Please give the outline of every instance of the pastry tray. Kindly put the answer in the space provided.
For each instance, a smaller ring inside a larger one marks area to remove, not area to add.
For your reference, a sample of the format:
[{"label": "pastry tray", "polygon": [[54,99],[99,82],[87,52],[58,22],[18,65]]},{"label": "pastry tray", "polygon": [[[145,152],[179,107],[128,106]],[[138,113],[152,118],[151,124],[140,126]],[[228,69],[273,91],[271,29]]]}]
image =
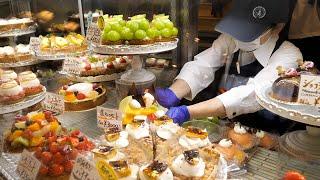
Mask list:
[{"label": "pastry tray", "polygon": [[175,38],[175,41],[161,42],[156,42],[152,44],[142,45],[99,45],[93,44],[93,51],[100,54],[104,54],[121,55],[132,55],[147,54],[158,53],[172,50],[176,48],[179,40]]},{"label": "pastry tray", "polygon": [[28,34],[31,34],[36,32],[36,29],[37,25],[32,25],[34,26],[31,26],[26,29],[18,29],[2,32],[0,32],[0,37],[11,37],[20,36]]},{"label": "pastry tray", "polygon": [[0,63],[0,67],[3,68],[19,67],[27,66],[32,65],[38,64],[42,62],[42,61],[35,58],[32,58],[32,59],[24,61],[17,62],[13,63]]},{"label": "pastry tray", "polygon": [[255,93],[256,91],[256,98],[260,105],[266,109],[272,112],[281,116],[292,120],[310,125],[316,126],[320,126],[320,109],[317,107],[301,104],[286,103],[279,101],[276,100],[270,97],[270,95],[272,83],[266,83],[256,86]]},{"label": "pastry tray", "polygon": [[36,95],[27,97],[22,101],[14,104],[6,105],[0,105],[0,114],[5,114],[21,110],[27,108],[36,104],[40,102],[45,98],[46,94],[46,89],[44,86],[43,92],[40,93]]}]

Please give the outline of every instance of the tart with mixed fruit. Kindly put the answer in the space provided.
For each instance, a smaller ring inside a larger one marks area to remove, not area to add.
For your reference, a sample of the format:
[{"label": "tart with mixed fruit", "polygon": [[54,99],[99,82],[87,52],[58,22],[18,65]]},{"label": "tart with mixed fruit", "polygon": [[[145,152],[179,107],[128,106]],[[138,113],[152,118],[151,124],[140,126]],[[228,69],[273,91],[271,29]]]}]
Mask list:
[{"label": "tart with mixed fruit", "polygon": [[127,56],[111,56],[99,55],[95,54],[90,56],[79,57],[79,61],[81,61],[81,69],[80,76],[85,77],[89,76],[110,75],[116,73],[124,72],[127,68],[128,64],[129,66],[130,58]]},{"label": "tart with mixed fruit", "polygon": [[52,35],[44,36],[40,36],[40,51],[44,53],[53,53],[51,54],[60,53],[69,53],[82,52],[87,50],[88,46],[84,36],[75,33],[71,33],[64,37],[63,37]]},{"label": "tart with mixed fruit", "polygon": [[73,168],[75,161],[76,157],[80,154],[84,154],[91,151],[94,147],[94,144],[82,133],[78,130],[74,130],[69,132],[65,132],[59,135],[53,133],[48,135],[48,139],[43,146],[36,148],[34,154],[37,159],[41,162],[41,165],[38,176],[38,179],[47,179],[54,178],[65,179],[69,179],[69,176]]},{"label": "tart with mixed fruit", "polygon": [[20,44],[12,48],[11,46],[0,47],[0,63],[14,63],[22,61],[31,60],[33,55],[31,53],[29,45]]},{"label": "tart with mixed fruit", "polygon": [[106,101],[106,90],[101,84],[93,83],[76,83],[78,84],[73,84],[65,85],[59,90],[59,94],[63,96],[64,96],[65,106],[65,110],[68,111],[78,111],[91,109],[102,104]]},{"label": "tart with mixed fruit", "polygon": [[138,45],[145,45],[154,43],[160,41],[174,41],[178,34],[178,30],[170,20],[170,17],[164,14],[154,15],[153,19],[151,22],[146,18],[146,14],[140,14],[129,18],[128,20],[124,20],[122,15],[111,16],[107,15],[103,15],[103,21],[98,21],[98,26],[102,29],[101,42],[104,45],[117,45],[121,44]]},{"label": "tart with mixed fruit", "polygon": [[12,126],[11,131],[6,134],[6,149],[10,152],[21,152],[24,148],[31,149],[45,145],[46,142],[50,140],[51,135],[58,135],[62,133],[63,129],[60,124],[57,118],[53,116],[51,112],[47,111],[42,112],[32,112],[25,115],[19,115],[15,117],[15,121]]}]

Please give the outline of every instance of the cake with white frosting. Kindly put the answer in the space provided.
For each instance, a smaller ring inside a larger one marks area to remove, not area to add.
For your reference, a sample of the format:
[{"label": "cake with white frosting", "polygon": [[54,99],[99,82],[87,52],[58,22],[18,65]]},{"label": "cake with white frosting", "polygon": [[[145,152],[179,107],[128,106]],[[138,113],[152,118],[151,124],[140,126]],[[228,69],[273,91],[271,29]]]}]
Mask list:
[{"label": "cake with white frosting", "polygon": [[106,132],[104,136],[102,136],[101,141],[102,139],[102,144],[105,145],[112,146],[116,148],[123,148],[128,146],[129,144],[128,136],[128,132],[124,131],[121,131],[117,128],[109,128]]},{"label": "cake with white frosting", "polygon": [[149,179],[156,180],[173,180],[173,174],[168,165],[165,163],[157,161],[155,161],[150,164],[142,166],[139,171],[139,178],[142,180],[151,180]]},{"label": "cake with white frosting", "polygon": [[0,103],[8,105],[9,104],[13,104],[24,100],[25,96],[25,93],[23,89],[16,81],[12,80],[11,81],[5,82],[0,85]]},{"label": "cake with white frosting", "polygon": [[33,55],[32,54],[30,50],[30,46],[28,45],[20,44],[12,48],[11,46],[0,47],[0,63],[13,63],[22,61],[31,60]]},{"label": "cake with white frosting", "polygon": [[208,138],[208,134],[206,130],[203,130],[199,128],[190,126],[185,129],[183,134],[182,135],[179,139],[179,144],[183,147],[189,149],[193,149],[207,146],[211,144]]},{"label": "cake with white frosting", "polygon": [[33,20],[30,18],[12,18],[8,19],[0,19],[0,32],[5,32],[15,30],[23,30],[28,28],[34,24]]}]

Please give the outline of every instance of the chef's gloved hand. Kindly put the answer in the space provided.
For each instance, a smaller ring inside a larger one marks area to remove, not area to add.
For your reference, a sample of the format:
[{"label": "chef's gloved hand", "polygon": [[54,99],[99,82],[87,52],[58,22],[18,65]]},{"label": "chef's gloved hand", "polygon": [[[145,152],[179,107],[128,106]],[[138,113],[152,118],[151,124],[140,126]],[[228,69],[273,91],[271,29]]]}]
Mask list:
[{"label": "chef's gloved hand", "polygon": [[162,106],[168,108],[176,106],[180,103],[180,100],[171,89],[167,88],[156,88],[155,93],[157,102]]},{"label": "chef's gloved hand", "polygon": [[172,107],[167,111],[166,115],[173,119],[174,123],[176,123],[180,125],[181,125],[186,121],[190,119],[190,114],[187,108],[187,106],[183,105],[184,106]]}]

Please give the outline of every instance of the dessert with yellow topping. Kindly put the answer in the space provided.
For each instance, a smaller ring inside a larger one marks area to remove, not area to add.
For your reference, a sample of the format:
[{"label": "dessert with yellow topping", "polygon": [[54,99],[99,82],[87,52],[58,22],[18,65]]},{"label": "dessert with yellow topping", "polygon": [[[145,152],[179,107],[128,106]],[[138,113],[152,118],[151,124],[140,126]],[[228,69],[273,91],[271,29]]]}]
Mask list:
[{"label": "dessert with yellow topping", "polygon": [[179,144],[184,147],[188,149],[192,149],[206,146],[210,144],[210,142],[208,138],[208,134],[206,131],[196,127],[190,126],[184,130],[183,134],[179,139]]},{"label": "dessert with yellow topping", "polygon": [[110,161],[109,163],[116,173],[117,177],[120,179],[118,180],[136,180],[138,175],[139,167],[137,165],[133,164],[129,165],[127,161],[123,160],[119,160],[121,161]]},{"label": "dessert with yellow topping", "polygon": [[106,162],[113,161],[117,161],[122,159],[126,156],[124,154],[120,152],[112,146],[101,145],[96,148],[92,150],[93,154],[94,154],[94,158],[98,159],[102,159],[108,161]]},{"label": "dessert with yellow topping", "polygon": [[147,165],[141,167],[139,171],[139,178],[142,180],[173,180],[173,176],[172,172],[167,164],[159,161],[153,161],[151,164]]}]

